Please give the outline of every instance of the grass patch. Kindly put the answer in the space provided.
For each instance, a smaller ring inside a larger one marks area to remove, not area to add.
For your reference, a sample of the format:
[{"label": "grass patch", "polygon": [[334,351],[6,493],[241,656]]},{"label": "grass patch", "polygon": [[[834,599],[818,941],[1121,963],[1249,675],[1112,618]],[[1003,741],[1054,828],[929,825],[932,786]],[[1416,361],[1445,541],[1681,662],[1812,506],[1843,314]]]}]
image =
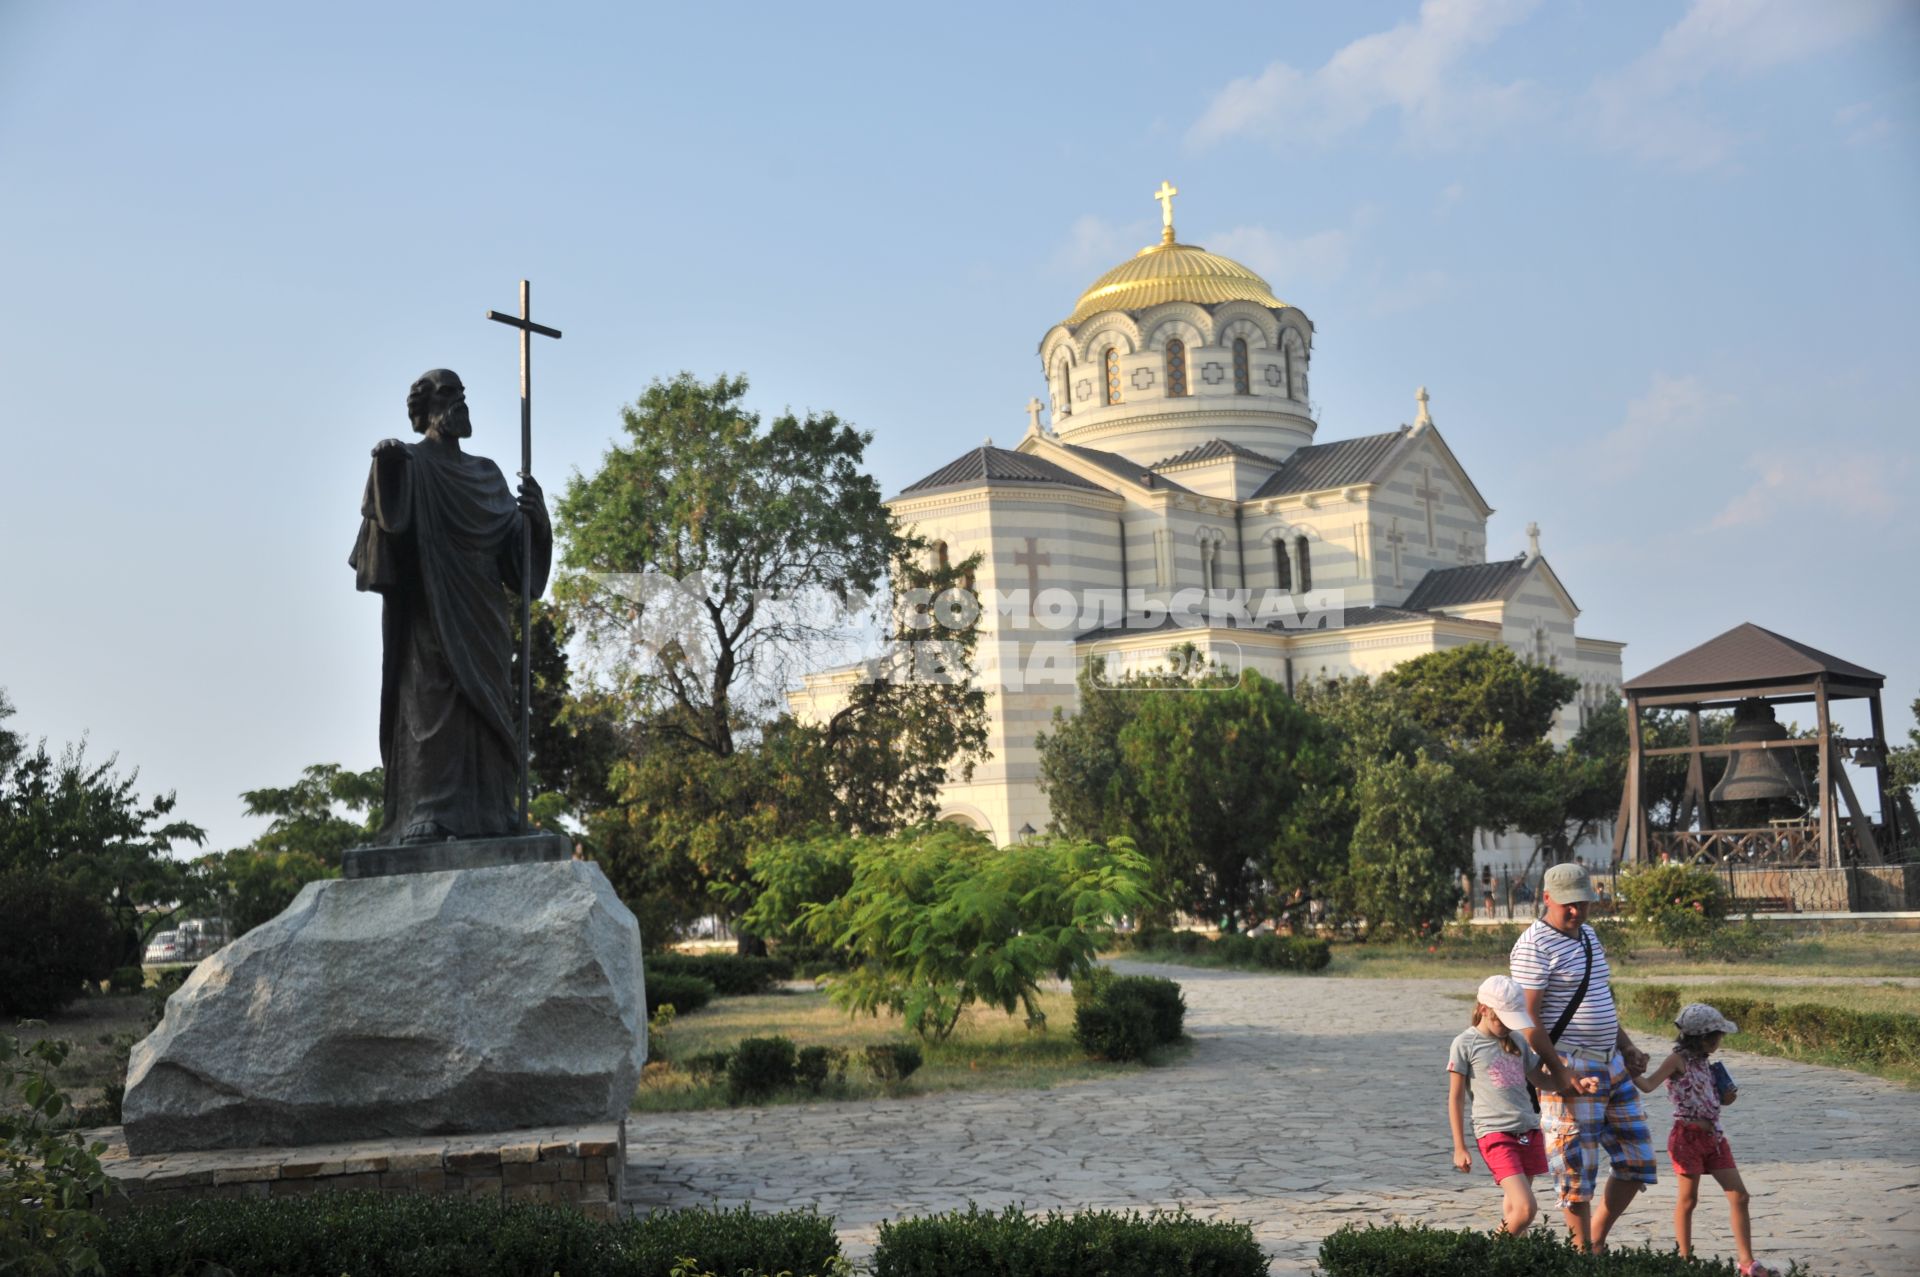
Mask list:
[{"label": "grass patch", "polygon": [[149,1032],[152,1001],[146,992],[90,995],[80,998],[41,1024],[22,1028],[18,1022],[9,1023],[4,1030],[30,1042],[38,1039],[63,1040],[70,1044],[70,1053],[55,1078],[80,1110],[99,1103],[107,1086],[123,1080],[129,1046]]},{"label": "grass patch", "polygon": [[[924,1043],[910,1037],[899,1016],[850,1017],[818,990],[723,999],[694,1014],[676,1018],[665,1034],[660,1053],[668,1068],[650,1065],[631,1106],[639,1113],[728,1107],[725,1081],[703,1082],[684,1069],[684,1062],[697,1055],[731,1048],[744,1038],[784,1035],[800,1046],[840,1047],[856,1058],[867,1045],[914,1039],[925,1053],[923,1065],[906,1080],[892,1084],[876,1083],[857,1059],[850,1062],[843,1080],[829,1081],[818,1095],[799,1088],[776,1096],[767,1103],[801,1103],[915,1095],[956,1090],[1041,1089],[1142,1067],[1090,1061],[1073,1039],[1074,1008],[1068,991],[1043,989],[1038,1002],[1049,1023],[1045,1031],[1027,1031],[1022,1020],[990,1007],[970,1006],[948,1041]],[[1161,1063],[1186,1051],[1184,1045],[1157,1051],[1152,1059]]]},{"label": "grass patch", "polygon": [[[1785,932],[1777,949],[1769,956],[1732,962],[1686,957],[1675,950],[1663,949],[1636,935],[1623,942],[1603,926],[1602,937],[1615,975],[1661,981],[1703,975],[1842,977],[1920,977],[1920,933],[1847,931]],[[1429,978],[1482,976],[1503,969],[1518,927],[1450,928],[1444,937],[1429,944],[1335,942],[1329,975],[1383,978]]]},{"label": "grass patch", "polygon": [[[1781,1008],[1809,1006],[1846,1012],[1920,1015],[1920,990],[1893,984],[1804,985],[1758,980],[1678,984],[1680,1004],[1698,1001],[1726,1007],[1730,1016],[1746,1030],[1751,1021],[1734,999],[1768,1001]],[[1727,1045],[1732,1050],[1846,1069],[1886,1079],[1914,1089],[1920,1089],[1920,1062],[1910,1059],[1879,1059],[1835,1046],[1814,1045],[1745,1031],[1728,1036]],[[1622,1020],[1656,1062],[1669,1050],[1675,1031],[1669,1019],[1647,1013],[1638,1005],[1637,990],[1656,981],[1618,982],[1617,1004]]]}]

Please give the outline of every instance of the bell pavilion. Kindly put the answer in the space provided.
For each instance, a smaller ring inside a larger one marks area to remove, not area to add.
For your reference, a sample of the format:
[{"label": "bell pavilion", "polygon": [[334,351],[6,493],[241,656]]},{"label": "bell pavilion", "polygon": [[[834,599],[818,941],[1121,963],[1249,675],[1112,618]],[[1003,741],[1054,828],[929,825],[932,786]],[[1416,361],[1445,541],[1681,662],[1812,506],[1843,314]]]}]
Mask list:
[{"label": "bell pavilion", "polygon": [[[1232,669],[1249,668],[1284,684],[1382,672],[1412,657],[1464,644],[1498,643],[1577,678],[1581,690],[1554,728],[1561,742],[1620,691],[1622,643],[1578,633],[1579,606],[1540,550],[1537,525],[1528,525],[1528,546],[1509,557],[1489,557],[1489,504],[1433,419],[1424,387],[1411,425],[1327,440],[1309,389],[1315,325],[1250,268],[1176,237],[1170,184],[1161,184],[1162,239],[1099,276],[1037,343],[1048,402],[1031,400],[1026,434],[1010,446],[983,445],[963,452],[889,499],[894,515],[925,537],[942,562],[982,556],[972,587],[979,600],[977,675],[989,693],[991,757],[942,793],[941,818],[974,826],[1003,844],[1048,826],[1035,737],[1077,704],[1076,673],[1096,656],[1108,677],[1165,665],[1174,649]],[[789,699],[803,719],[830,714],[864,669],[849,667],[811,674]],[[1534,850],[1526,837],[1480,834],[1480,867],[1520,866]],[[1581,849],[1582,859],[1604,866],[1611,850],[1605,840]]]}]

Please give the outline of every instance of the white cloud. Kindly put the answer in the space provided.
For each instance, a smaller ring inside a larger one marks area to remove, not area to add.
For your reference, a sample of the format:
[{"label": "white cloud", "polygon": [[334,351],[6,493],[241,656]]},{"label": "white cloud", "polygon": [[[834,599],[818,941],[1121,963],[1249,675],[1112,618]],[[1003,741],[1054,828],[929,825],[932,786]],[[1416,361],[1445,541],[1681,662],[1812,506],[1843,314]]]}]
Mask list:
[{"label": "white cloud", "polygon": [[1620,480],[1638,473],[1655,448],[1670,447],[1683,436],[1695,432],[1735,401],[1733,395],[1712,389],[1700,377],[1655,375],[1646,394],[1630,402],[1620,424],[1596,441],[1583,471],[1596,481]]},{"label": "white cloud", "polygon": [[1892,122],[1871,102],[1859,102],[1839,109],[1835,114],[1835,125],[1844,132],[1847,145],[1854,147],[1864,147],[1874,145],[1887,139],[1892,133]]},{"label": "white cloud", "polygon": [[1393,280],[1381,282],[1367,302],[1367,313],[1374,317],[1386,317],[1422,308],[1443,299],[1452,288],[1453,279],[1446,271],[1436,268],[1426,268],[1412,271]]},{"label": "white cloud", "polygon": [[1344,45],[1319,69],[1305,72],[1278,60],[1256,76],[1232,80],[1217,95],[1190,131],[1190,140],[1203,145],[1242,135],[1283,145],[1306,141],[1324,145],[1368,123],[1378,112],[1398,110],[1407,136],[1435,146],[1459,141],[1467,131],[1514,116],[1532,90],[1523,82],[1498,84],[1471,76],[1461,66],[1469,54],[1524,17],[1536,0],[1424,0],[1417,19]]},{"label": "white cloud", "polygon": [[1242,262],[1263,276],[1284,297],[1286,290],[1332,283],[1347,271],[1353,243],[1353,232],[1346,229],[1328,229],[1297,237],[1288,237],[1259,226],[1243,226],[1208,235],[1201,241],[1209,250]]},{"label": "white cloud", "polygon": [[1143,219],[1124,224],[1113,224],[1093,215],[1082,215],[1071,225],[1065,242],[1054,251],[1051,263],[1055,269],[1081,273],[1109,268],[1159,238],[1159,227]]},{"label": "white cloud", "polygon": [[1787,519],[1814,518],[1826,523],[1834,518],[1885,517],[1896,510],[1895,487],[1905,488],[1905,477],[1912,468],[1910,459],[1868,455],[1829,456],[1802,452],[1761,454],[1749,460],[1749,468],[1759,473],[1753,484],[1719,511],[1710,525],[1718,529],[1757,525]]},{"label": "white cloud", "polygon": [[1728,166],[1734,161],[1741,139],[1733,130],[1709,117],[1696,99],[1700,90],[1715,80],[1745,78],[1821,54],[1873,31],[1898,12],[1898,0],[1695,0],[1685,15],[1646,53],[1617,72],[1596,80],[1588,95],[1593,131],[1601,145],[1677,168],[1703,170]]}]

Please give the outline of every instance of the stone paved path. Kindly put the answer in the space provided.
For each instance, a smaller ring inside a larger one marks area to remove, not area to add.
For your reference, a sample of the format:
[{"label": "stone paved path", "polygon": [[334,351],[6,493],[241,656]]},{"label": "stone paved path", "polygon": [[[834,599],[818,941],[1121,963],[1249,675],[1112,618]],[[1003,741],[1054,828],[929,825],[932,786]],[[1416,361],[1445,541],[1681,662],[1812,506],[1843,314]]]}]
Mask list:
[{"label": "stone paved path", "polygon": [[[900,1100],[637,1116],[630,1120],[627,1201],[640,1208],[748,1201],[761,1210],[814,1205],[836,1217],[849,1255],[868,1255],[880,1220],[965,1205],[1117,1208],[1183,1205],[1197,1214],[1250,1221],[1279,1274],[1308,1274],[1321,1237],[1347,1222],[1392,1219],[1489,1228],[1497,1222],[1497,1191],[1477,1161],[1471,1177],[1452,1170],[1444,1103],[1446,1045],[1464,1023],[1473,981],[1287,977],[1120,964],[1178,980],[1186,992],[1194,1051],[1180,1064],[1041,1092],[963,1093]],[[1745,1095],[1728,1113],[1728,1131],[1752,1193],[1758,1253],[1781,1267],[1795,1257],[1820,1274],[1920,1275],[1920,1093],[1844,1071],[1726,1052]],[[1670,1244],[1673,1185],[1663,1162],[1663,1183],[1643,1194],[1613,1234],[1621,1242]],[[1704,1193],[1694,1226],[1700,1252],[1732,1256],[1724,1196]],[[1647,1097],[1650,1122],[1663,1145],[1670,1113],[1663,1090]]]}]

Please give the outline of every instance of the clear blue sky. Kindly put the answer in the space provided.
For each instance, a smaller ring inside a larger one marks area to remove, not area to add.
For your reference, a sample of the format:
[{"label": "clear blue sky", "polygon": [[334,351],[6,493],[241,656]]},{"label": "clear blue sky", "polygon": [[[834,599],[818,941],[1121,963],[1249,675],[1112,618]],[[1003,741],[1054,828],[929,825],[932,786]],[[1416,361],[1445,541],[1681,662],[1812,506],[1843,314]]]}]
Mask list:
[{"label": "clear blue sky", "polygon": [[404,432],[404,389],[423,368],[450,365],[469,383],[478,449],[511,464],[517,424],[514,335],[480,318],[532,278],[536,316],[567,333],[536,352],[536,470],[551,491],[597,460],[627,403],[655,376],[746,370],[762,410],[830,408],[875,434],[871,465],[891,492],[989,435],[1017,439],[1029,395],[1046,393],[1034,348],[1094,276],[1156,235],[1155,185],[1175,181],[1182,238],[1247,261],[1314,320],[1322,440],[1411,421],[1415,388],[1496,509],[1490,553],[1518,552],[1529,518],[1581,607],[1583,632],[1626,641],[1629,676],[1746,619],[1884,671],[1898,734],[1920,684],[1914,493],[1920,408],[1920,7],[1890,3],[1564,3],[850,6],[68,4],[0,3],[0,394],[9,548],[0,582],[0,676],[26,733],[113,751],[227,847],[252,836],[238,791],[290,781],[308,762],[377,762],[378,602],[354,593],[347,557],[371,443]]}]

